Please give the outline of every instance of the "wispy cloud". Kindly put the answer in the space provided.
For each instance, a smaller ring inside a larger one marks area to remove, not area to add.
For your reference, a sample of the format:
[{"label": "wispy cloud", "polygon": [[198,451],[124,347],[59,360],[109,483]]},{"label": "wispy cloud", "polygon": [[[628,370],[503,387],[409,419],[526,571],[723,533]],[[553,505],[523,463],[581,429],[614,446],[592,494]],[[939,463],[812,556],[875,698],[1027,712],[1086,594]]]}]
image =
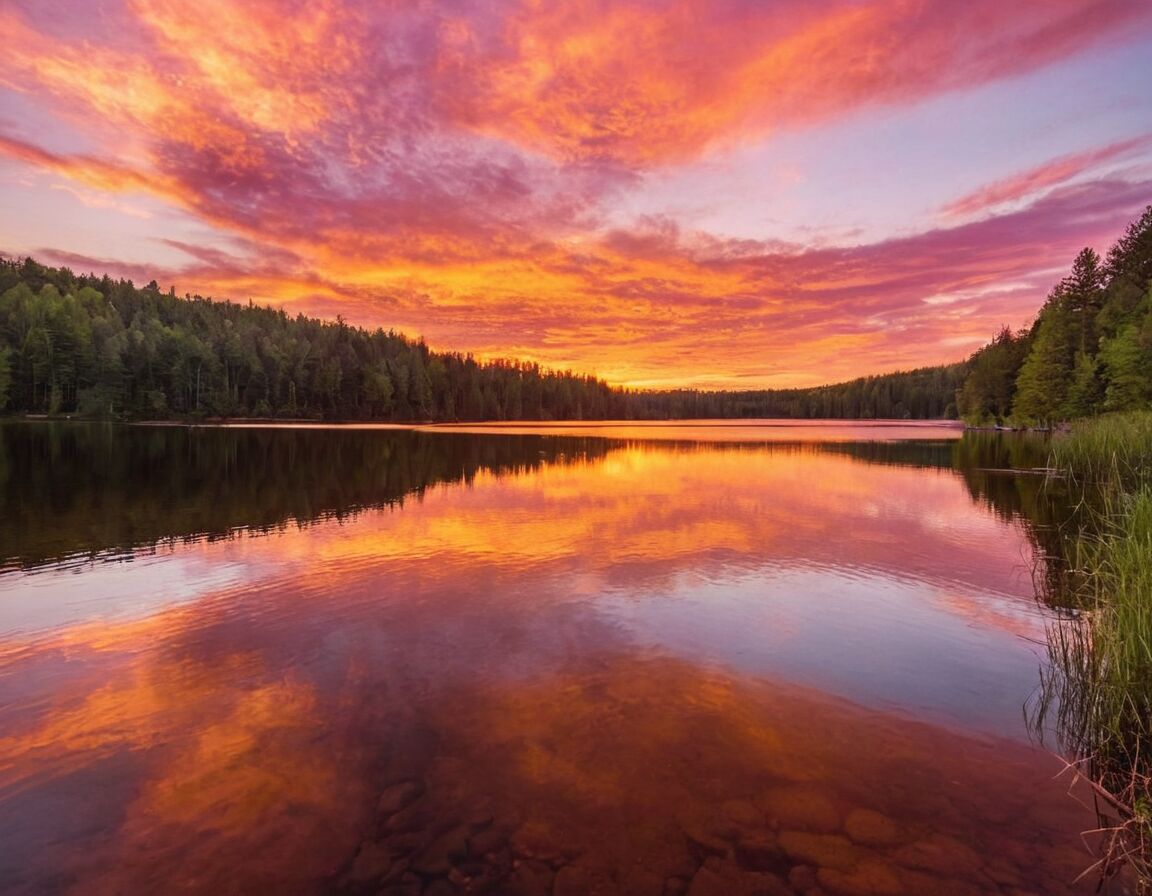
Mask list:
[{"label": "wispy cloud", "polygon": [[1101,167],[1135,155],[1152,147],[1152,135],[1143,135],[1083,152],[1063,156],[983,187],[961,197],[945,206],[943,212],[948,217],[963,217],[988,211],[1002,205],[1034,197],[1046,189],[1069,182],[1086,174],[1097,172]]}]

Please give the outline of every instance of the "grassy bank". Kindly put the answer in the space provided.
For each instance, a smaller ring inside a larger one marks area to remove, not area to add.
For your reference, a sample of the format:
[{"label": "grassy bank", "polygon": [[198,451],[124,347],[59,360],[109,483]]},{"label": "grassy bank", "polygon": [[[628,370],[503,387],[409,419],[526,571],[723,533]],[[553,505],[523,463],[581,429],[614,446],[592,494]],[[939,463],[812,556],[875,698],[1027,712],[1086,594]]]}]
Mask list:
[{"label": "grassy bank", "polygon": [[1049,643],[1052,664],[1045,681],[1043,706],[1057,712],[1057,726],[1063,745],[1092,784],[1106,844],[1100,868],[1106,877],[1127,863],[1140,879],[1140,892],[1152,892],[1152,412],[1105,416],[1079,424],[1052,442],[1052,466],[1071,483],[1071,490],[1090,508],[1084,528],[1068,535],[1067,561],[1072,574],[1060,578],[1073,593],[1064,595],[1080,612],[1052,627]]}]

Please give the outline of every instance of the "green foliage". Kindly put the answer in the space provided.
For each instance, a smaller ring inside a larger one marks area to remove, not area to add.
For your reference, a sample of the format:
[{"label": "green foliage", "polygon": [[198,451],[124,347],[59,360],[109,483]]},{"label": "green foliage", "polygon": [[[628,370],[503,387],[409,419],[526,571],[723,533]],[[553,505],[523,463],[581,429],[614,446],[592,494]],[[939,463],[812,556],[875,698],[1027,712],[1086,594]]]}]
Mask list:
[{"label": "green foliage", "polygon": [[1075,611],[1049,628],[1050,667],[1045,674],[1037,726],[1043,727],[1046,714],[1055,710],[1058,732],[1066,748],[1081,765],[1103,798],[1101,827],[1111,831],[1104,843],[1103,871],[1106,875],[1125,862],[1134,864],[1142,889],[1152,883],[1152,761],[1147,750],[1152,736],[1152,412],[1105,416],[1076,424],[1071,432],[1053,439],[1052,463],[1072,485],[1076,504],[1090,509],[1081,525],[1072,528],[1066,550],[1074,576],[1064,579],[1062,601]]},{"label": "green foliage", "polygon": [[1069,309],[1062,292],[1055,290],[1042,310],[1034,328],[1031,348],[1020,369],[1013,407],[1013,416],[1024,423],[1045,424],[1065,418],[1064,411],[1074,364],[1075,344]]},{"label": "green foliage", "polygon": [[106,418],[261,417],[408,421],[600,419],[699,417],[768,417],[929,418],[955,415],[953,400],[967,370],[964,364],[922,369],[812,389],[721,393],[686,390],[642,393],[613,388],[595,378],[545,370],[534,364],[504,361],[481,364],[465,354],[431,352],[426,345],[391,332],[355,328],[338,318],[334,324],[261,307],[163,293],[154,282],[139,290],[131,282],[77,275],[28,260],[0,262],[0,345],[13,356],[9,410],[22,413],[80,414]]},{"label": "green foliage", "polygon": [[630,405],[635,416],[644,418],[679,419],[708,418],[867,419],[939,419],[956,417],[956,395],[968,374],[968,363],[962,363],[860,378],[848,382],[806,389],[723,392],[707,392],[688,390],[652,393],[632,393]]},{"label": "green foliage", "polygon": [[[1013,337],[1005,329],[989,344],[970,358],[971,371],[957,397],[961,413],[969,423],[1002,422],[1009,406],[1014,423],[1045,426],[1094,415],[1104,410],[1134,410],[1152,408],[1152,206],[1148,207],[1110,250],[1105,264],[1091,248],[1084,249],[1076,256],[1069,274],[1052,290],[1027,338]],[[1019,356],[1015,375],[1009,372]],[[1021,356],[1012,353],[1023,347]]]},{"label": "green foliage", "polygon": [[6,347],[0,346],[0,412],[4,409],[8,402],[9,393],[12,379],[11,374],[11,351]]},{"label": "green foliage", "polygon": [[972,356],[969,371],[957,396],[958,407],[961,417],[971,425],[1002,424],[1007,420],[1012,404],[1016,379],[1029,347],[1029,335],[1025,332],[1014,334],[1005,326],[993,341]]},{"label": "green foliage", "polygon": [[1152,407],[1152,287],[1149,287],[1141,303],[1134,308],[1127,322],[1121,326],[1114,337],[1102,341],[1100,355],[1107,383],[1104,404],[1107,409],[1120,411]]},{"label": "green foliage", "polygon": [[1054,440],[1052,446],[1052,465],[1078,481],[1103,483],[1127,490],[1133,490],[1145,484],[1152,484],[1152,411],[1112,414],[1079,422],[1067,433]]}]

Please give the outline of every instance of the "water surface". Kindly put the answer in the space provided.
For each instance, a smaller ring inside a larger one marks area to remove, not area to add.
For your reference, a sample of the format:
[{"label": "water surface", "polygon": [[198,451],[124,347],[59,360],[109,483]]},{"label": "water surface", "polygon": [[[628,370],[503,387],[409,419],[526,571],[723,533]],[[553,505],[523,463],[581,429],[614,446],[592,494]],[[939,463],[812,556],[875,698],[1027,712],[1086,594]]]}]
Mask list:
[{"label": "water surface", "polygon": [[1030,743],[1022,709],[1037,685],[1047,611],[1033,598],[1029,487],[995,470],[1027,463],[1001,440],[974,439],[949,426],[723,425],[592,427],[206,429],[4,424],[0,439],[0,891],[15,893],[899,893],[1087,893],[1093,882],[1071,883],[1092,860],[1078,837],[1093,819],[1054,777],[1060,763]]}]

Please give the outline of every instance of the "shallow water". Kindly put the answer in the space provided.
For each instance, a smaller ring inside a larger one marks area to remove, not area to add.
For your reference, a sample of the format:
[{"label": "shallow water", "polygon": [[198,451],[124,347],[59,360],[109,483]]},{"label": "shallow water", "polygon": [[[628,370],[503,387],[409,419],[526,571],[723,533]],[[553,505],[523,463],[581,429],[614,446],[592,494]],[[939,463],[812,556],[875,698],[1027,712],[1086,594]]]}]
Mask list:
[{"label": "shallow water", "polygon": [[963,440],[955,427],[739,425],[408,431],[389,429],[186,429],[10,424],[0,427],[0,885],[4,893],[770,893],[1089,893],[1095,881],[1071,882],[1092,860],[1078,833],[1094,825],[1049,754],[1030,743],[1023,709],[1038,684],[1047,611],[1032,597],[1032,540],[1016,494],[982,471],[1005,463],[999,442]]}]

